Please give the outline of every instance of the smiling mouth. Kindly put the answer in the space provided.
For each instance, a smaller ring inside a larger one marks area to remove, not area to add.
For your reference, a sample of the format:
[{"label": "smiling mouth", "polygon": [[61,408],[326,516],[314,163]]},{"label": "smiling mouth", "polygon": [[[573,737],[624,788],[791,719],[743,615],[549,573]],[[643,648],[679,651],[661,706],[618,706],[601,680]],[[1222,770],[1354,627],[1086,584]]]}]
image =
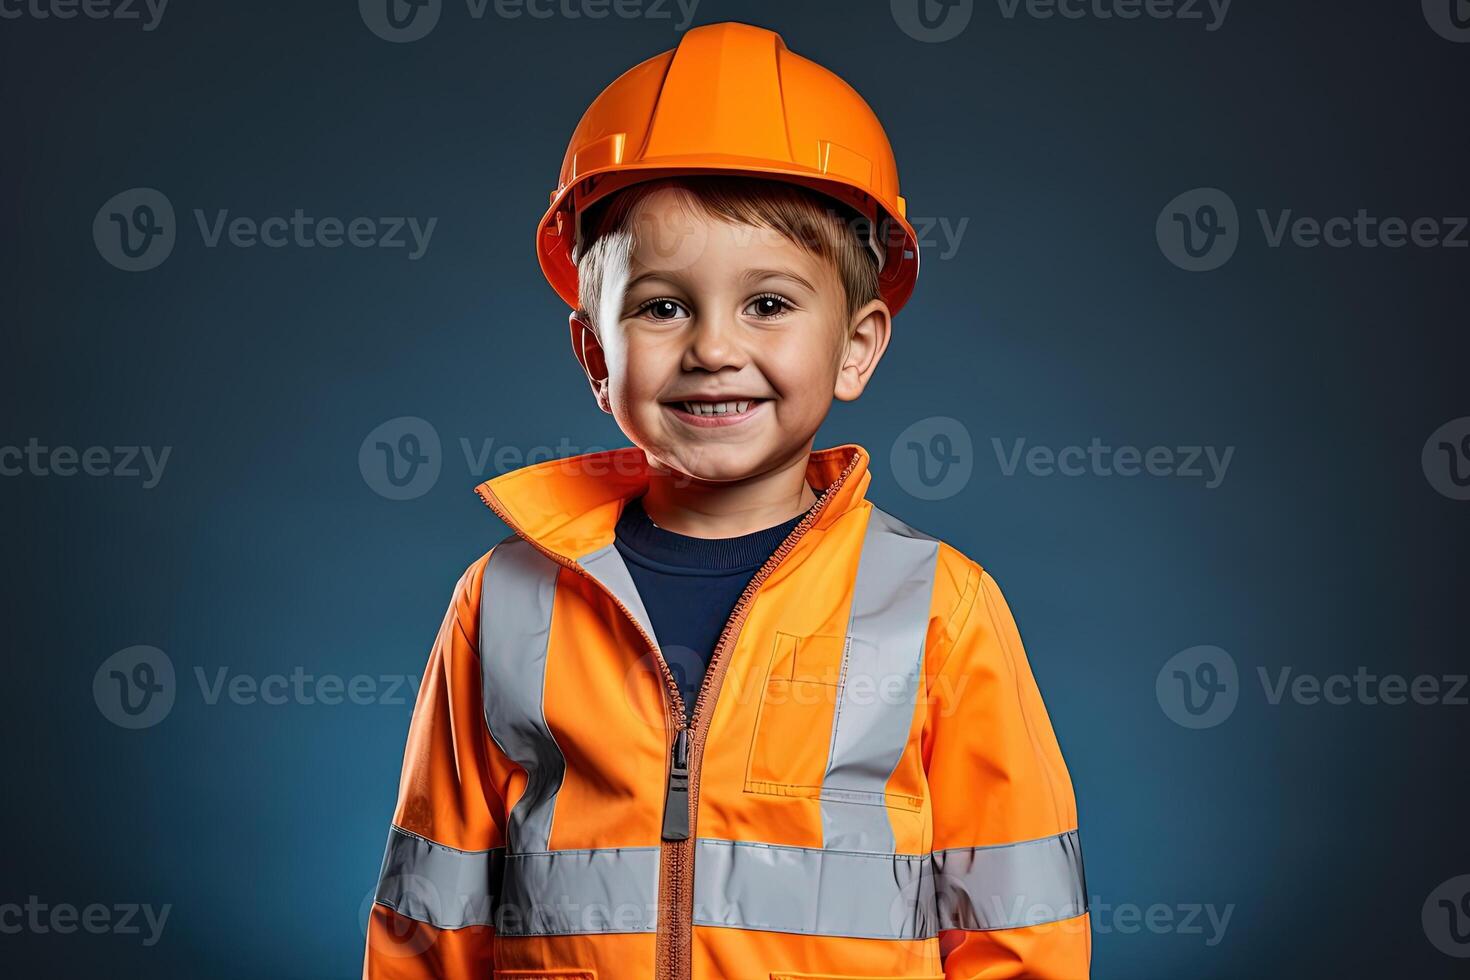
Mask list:
[{"label": "smiling mouth", "polygon": [[734,424],[752,417],[769,399],[755,398],[718,401],[671,401],[662,403],[677,417],[690,424],[704,426]]},{"label": "smiling mouth", "polygon": [[746,399],[719,401],[673,401],[664,403],[678,408],[690,414],[713,416],[729,414],[743,414],[751,407],[767,399],[746,398]]}]

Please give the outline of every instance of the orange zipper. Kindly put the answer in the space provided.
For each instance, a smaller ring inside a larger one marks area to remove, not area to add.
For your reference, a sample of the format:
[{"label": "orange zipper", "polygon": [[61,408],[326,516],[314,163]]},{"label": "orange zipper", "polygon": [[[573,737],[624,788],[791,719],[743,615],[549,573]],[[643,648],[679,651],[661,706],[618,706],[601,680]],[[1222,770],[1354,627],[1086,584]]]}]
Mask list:
[{"label": "orange zipper", "polygon": [[[669,773],[666,787],[658,907],[655,980],[692,980],[692,895],[695,831],[699,791],[699,768],[703,753],[706,716],[710,713],[727,667],[725,653],[737,639],[758,589],[798,543],[854,469],[859,458],[856,453],[835,481],[820,494],[812,507],[745,586],[717,641],[697,695],[691,719],[686,725],[684,705],[677,681],[655,642],[624,604],[578,563],[551,550],[524,533],[491,491],[478,486],[475,490],[485,504],[526,541],[560,565],[572,569],[601,588],[636,628],[657,661],[664,677],[674,735],[669,754]],[[678,820],[677,809],[685,796],[684,820]]]},{"label": "orange zipper", "polygon": [[795,547],[854,469],[860,456],[855,455],[833,483],[823,491],[806,515],[750,580],[738,599],[713,651],[698,693],[689,727],[691,732],[688,749],[689,825],[687,838],[672,844],[664,843],[665,869],[660,886],[660,895],[669,894],[668,903],[660,901],[661,920],[666,914],[668,923],[660,922],[660,934],[668,937],[660,951],[655,980],[692,980],[692,896],[694,853],[700,784],[699,775],[709,715],[728,666],[726,654],[738,637],[754,598],[762,584]]}]

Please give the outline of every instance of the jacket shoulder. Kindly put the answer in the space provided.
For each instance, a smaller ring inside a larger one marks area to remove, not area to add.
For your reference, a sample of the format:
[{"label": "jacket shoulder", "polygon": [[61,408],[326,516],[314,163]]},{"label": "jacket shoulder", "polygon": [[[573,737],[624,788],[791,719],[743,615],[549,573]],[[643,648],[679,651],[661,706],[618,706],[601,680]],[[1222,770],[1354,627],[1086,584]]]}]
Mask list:
[{"label": "jacket shoulder", "polygon": [[457,624],[460,631],[477,652],[479,647],[479,630],[482,589],[486,569],[498,543],[468,565],[455,584],[448,614]]},{"label": "jacket shoulder", "polygon": [[906,521],[874,503],[874,516],[885,524],[890,531],[909,537],[932,542],[936,547],[931,615],[947,623],[954,619],[973,603],[986,572],[980,563],[940,537]]}]

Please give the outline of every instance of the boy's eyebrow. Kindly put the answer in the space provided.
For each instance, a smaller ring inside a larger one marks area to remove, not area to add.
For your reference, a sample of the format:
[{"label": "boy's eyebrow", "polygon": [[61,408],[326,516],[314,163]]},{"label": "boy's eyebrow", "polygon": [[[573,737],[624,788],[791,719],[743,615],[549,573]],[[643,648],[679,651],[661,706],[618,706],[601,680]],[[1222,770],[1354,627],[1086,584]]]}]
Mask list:
[{"label": "boy's eyebrow", "polygon": [[655,270],[651,270],[642,273],[629,279],[624,289],[630,291],[637,285],[646,280],[657,279],[677,285],[674,279],[665,276],[662,272]]},{"label": "boy's eyebrow", "polygon": [[[790,280],[812,292],[817,292],[816,288],[806,279],[796,273],[785,270],[767,269],[750,269],[741,276],[741,282],[748,283],[768,278],[782,278]],[[649,270],[633,277],[626,283],[625,290],[630,291],[645,280],[660,280],[677,286],[676,277],[671,277],[658,270]]]},{"label": "boy's eyebrow", "polygon": [[742,279],[747,282],[768,278],[784,278],[792,281],[812,292],[817,292],[816,288],[804,278],[797,274],[786,270],[764,269],[750,269],[745,273]]}]

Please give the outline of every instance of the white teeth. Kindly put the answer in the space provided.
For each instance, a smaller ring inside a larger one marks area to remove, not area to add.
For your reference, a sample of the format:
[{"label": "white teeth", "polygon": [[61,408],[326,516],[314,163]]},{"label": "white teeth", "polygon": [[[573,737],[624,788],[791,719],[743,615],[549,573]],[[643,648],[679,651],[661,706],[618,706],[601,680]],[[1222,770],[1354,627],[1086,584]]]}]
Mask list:
[{"label": "white teeth", "polygon": [[746,411],[753,404],[752,400],[731,402],[687,402],[682,403],[685,410],[692,414],[707,415],[739,414]]}]

